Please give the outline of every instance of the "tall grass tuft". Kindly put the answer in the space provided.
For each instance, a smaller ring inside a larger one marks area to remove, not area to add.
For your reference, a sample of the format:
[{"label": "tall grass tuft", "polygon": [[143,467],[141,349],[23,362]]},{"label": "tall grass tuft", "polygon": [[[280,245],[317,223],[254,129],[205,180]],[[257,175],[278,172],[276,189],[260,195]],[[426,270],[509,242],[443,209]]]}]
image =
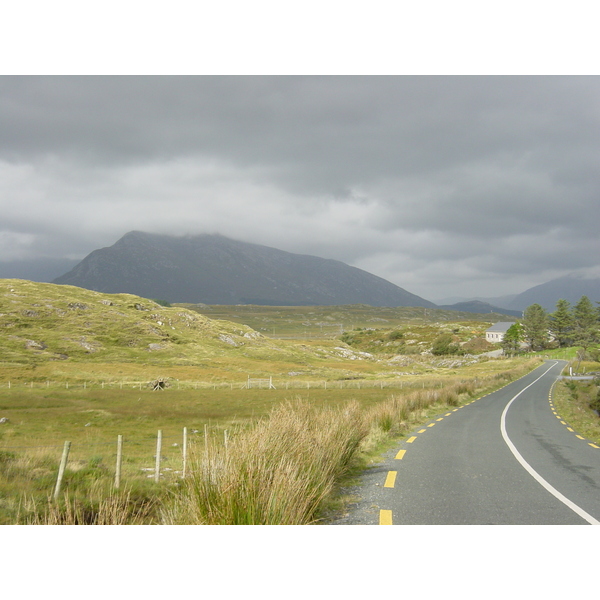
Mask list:
[{"label": "tall grass tuft", "polygon": [[133,525],[157,523],[159,498],[141,497],[130,489],[105,491],[101,486],[92,484],[86,499],[74,497],[66,491],[56,502],[49,496],[44,504],[33,496],[25,496],[22,500],[17,521],[25,524],[42,525]]},{"label": "tall grass tuft", "polygon": [[174,523],[221,524],[307,524],[315,521],[320,507],[350,466],[368,429],[367,425],[357,403],[352,403],[342,408],[315,409],[302,401],[286,403],[274,409],[268,418],[260,421],[255,428],[235,437],[227,447],[209,443],[202,449],[197,449],[191,476],[185,479],[182,493],[176,495],[166,520]]}]

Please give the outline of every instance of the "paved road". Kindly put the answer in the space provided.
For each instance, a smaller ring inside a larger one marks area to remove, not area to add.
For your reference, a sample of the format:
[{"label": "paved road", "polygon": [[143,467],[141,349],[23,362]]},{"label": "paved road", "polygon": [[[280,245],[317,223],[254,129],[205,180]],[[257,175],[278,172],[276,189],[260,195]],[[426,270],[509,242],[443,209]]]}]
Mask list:
[{"label": "paved road", "polygon": [[566,363],[562,361],[549,361],[533,372],[498,391],[457,409],[451,410],[414,431],[385,461],[367,474],[363,485],[355,490],[362,498],[341,524],[600,524],[600,447],[581,437],[556,413],[550,397],[552,386]]}]

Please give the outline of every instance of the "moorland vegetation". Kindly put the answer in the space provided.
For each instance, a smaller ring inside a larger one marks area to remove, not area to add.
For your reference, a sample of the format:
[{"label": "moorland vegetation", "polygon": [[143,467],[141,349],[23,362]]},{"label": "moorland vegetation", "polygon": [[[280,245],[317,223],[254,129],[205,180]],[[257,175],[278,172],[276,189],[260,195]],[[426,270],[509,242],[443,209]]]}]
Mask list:
[{"label": "moorland vegetation", "polygon": [[[485,342],[484,333],[491,323],[488,316],[419,308],[375,308],[362,305],[329,307],[286,307],[173,305],[126,294],[103,294],[73,287],[14,280],[0,281],[0,523],[138,524],[281,524],[324,522],[343,502],[340,489],[418,423],[453,406],[460,405],[523,375],[544,360],[536,353],[496,357],[486,353],[498,348]],[[72,442],[60,495],[53,499],[63,441]],[[118,435],[124,437],[121,486],[114,485]],[[575,349],[562,346],[544,352],[558,357],[575,358]],[[249,386],[250,380],[269,378],[275,389]],[[594,370],[595,362],[582,360],[580,368]],[[162,445],[158,452],[157,433],[160,429]],[[165,387],[151,386],[160,379]]]}]

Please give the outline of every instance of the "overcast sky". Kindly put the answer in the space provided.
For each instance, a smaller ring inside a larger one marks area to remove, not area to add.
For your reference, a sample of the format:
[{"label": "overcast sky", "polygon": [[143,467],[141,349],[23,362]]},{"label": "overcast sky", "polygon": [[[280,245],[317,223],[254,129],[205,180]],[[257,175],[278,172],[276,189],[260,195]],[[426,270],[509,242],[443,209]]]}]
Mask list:
[{"label": "overcast sky", "polygon": [[434,301],[450,296],[496,296],[515,293],[570,272],[599,274],[600,172],[600,78],[596,76],[70,76],[4,76],[0,77],[0,262],[39,257],[82,258],[95,249],[111,245],[130,230],[182,235],[212,232],[293,252],[337,259],[385,278],[415,294]]}]

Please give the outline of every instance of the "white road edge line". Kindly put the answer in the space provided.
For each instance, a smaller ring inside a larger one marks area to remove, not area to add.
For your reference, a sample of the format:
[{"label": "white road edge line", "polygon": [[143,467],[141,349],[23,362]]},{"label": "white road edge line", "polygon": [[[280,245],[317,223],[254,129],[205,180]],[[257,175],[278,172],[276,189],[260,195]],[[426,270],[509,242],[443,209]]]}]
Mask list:
[{"label": "white road edge line", "polygon": [[518,451],[508,436],[506,429],[506,415],[512,403],[526,390],[533,385],[548,373],[558,362],[556,362],[539,377],[523,389],[510,400],[503,411],[501,419],[501,431],[503,439],[515,457],[524,469],[550,493],[581,517],[589,523],[593,525],[600,525],[600,522],[577,505],[563,495],[550,484],[529,465]]}]

